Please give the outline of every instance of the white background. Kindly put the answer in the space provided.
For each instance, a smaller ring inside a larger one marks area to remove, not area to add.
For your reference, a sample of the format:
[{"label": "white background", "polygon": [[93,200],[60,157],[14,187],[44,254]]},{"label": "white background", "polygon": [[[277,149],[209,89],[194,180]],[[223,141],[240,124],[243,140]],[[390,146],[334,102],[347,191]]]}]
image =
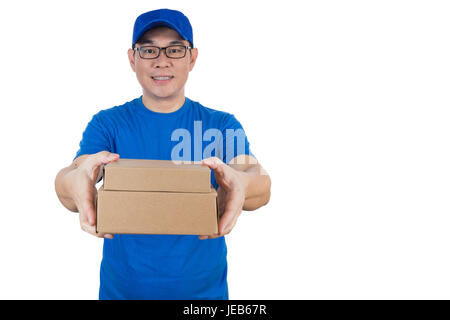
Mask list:
[{"label": "white background", "polygon": [[232,299],[450,299],[450,172],[449,168],[450,72],[450,5],[445,1],[190,1],[20,1],[0,2],[1,158],[0,299],[97,299],[102,241],[81,231],[77,214],[67,211],[59,202],[54,191],[54,178],[58,171],[72,162],[84,129],[94,113],[139,97],[141,89],[128,63],[126,52],[130,45],[134,19],[143,12],[164,7],[183,11],[192,22],[199,58],[186,87],[186,95],[206,106],[235,114],[246,130],[253,151],[272,178],[272,197],[269,205],[254,212],[244,212],[227,240],[229,252],[229,292]]}]

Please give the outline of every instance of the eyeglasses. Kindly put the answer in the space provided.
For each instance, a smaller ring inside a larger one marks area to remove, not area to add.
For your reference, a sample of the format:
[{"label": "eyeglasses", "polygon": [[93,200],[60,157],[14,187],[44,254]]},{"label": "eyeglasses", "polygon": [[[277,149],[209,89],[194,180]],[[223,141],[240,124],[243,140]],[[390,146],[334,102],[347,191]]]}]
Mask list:
[{"label": "eyeglasses", "polygon": [[179,45],[174,45],[166,47],[146,46],[137,47],[132,50],[139,52],[139,56],[143,59],[155,59],[159,57],[162,50],[164,50],[166,57],[174,59],[179,59],[185,57],[187,49],[192,49],[192,47]]}]

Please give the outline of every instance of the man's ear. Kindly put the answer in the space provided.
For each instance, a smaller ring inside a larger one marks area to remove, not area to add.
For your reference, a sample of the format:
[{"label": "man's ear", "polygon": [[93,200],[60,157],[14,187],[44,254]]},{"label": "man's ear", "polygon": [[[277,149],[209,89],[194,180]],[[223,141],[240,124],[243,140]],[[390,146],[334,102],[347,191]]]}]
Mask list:
[{"label": "man's ear", "polygon": [[134,57],[135,51],[132,49],[128,49],[128,56],[131,68],[132,68],[133,72],[137,72],[135,70],[135,55]]},{"label": "man's ear", "polygon": [[193,68],[197,59],[198,55],[198,48],[194,48],[190,49],[191,51],[190,60],[190,64],[189,71],[192,71]]}]

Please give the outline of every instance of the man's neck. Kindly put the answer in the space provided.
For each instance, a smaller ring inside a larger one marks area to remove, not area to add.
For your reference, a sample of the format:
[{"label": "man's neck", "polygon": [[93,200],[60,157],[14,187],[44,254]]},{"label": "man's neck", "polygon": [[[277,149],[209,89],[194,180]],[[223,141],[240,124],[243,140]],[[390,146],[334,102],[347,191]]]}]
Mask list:
[{"label": "man's neck", "polygon": [[162,113],[171,113],[176,111],[182,107],[185,101],[184,93],[176,97],[164,99],[156,99],[147,95],[144,92],[142,99],[144,106],[148,109],[155,112]]}]

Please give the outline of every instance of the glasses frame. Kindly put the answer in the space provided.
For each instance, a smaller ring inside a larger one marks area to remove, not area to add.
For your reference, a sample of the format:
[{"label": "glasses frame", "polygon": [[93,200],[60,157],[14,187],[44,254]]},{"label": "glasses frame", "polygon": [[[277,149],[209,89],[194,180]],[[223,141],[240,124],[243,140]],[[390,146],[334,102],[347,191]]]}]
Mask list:
[{"label": "glasses frame", "polygon": [[[188,50],[193,48],[189,46],[179,45],[171,45],[169,46],[164,47],[152,46],[142,46],[133,48],[133,51],[138,51],[141,59],[150,60],[156,59],[160,57],[161,51],[163,51],[167,58],[174,59],[181,59],[185,57]],[[184,55],[181,57],[176,58],[167,56],[167,52],[166,49],[173,47],[184,47],[185,49]],[[158,50],[158,54],[156,57],[152,58],[144,58],[141,53],[142,48],[157,48]]]}]

